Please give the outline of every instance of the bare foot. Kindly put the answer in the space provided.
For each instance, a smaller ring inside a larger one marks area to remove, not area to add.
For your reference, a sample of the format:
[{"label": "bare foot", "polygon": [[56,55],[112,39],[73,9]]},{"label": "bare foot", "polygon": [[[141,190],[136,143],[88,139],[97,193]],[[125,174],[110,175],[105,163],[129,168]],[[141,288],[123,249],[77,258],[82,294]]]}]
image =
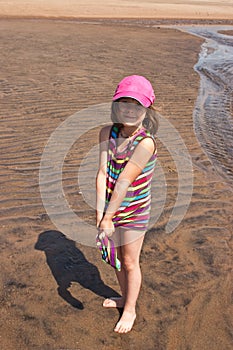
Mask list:
[{"label": "bare foot", "polygon": [[111,297],[113,298],[108,298],[104,300],[103,305],[104,307],[109,308],[123,308],[124,306],[124,299],[121,297]]},{"label": "bare foot", "polygon": [[136,318],[136,314],[134,312],[124,311],[122,316],[118,323],[117,324],[114,330],[115,332],[120,333],[128,333],[132,329],[134,322]]}]

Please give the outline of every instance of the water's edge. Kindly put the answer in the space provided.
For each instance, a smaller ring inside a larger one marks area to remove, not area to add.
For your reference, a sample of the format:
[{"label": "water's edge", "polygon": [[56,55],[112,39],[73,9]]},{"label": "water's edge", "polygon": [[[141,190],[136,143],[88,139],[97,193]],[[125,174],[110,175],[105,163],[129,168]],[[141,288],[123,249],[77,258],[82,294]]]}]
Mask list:
[{"label": "water's edge", "polygon": [[229,186],[233,188],[233,106],[233,36],[218,33],[221,31],[233,30],[233,26],[169,26],[169,28],[174,28],[205,39],[204,43],[202,44],[198,62],[197,62],[193,69],[200,75],[200,85],[198,95],[193,113],[194,129],[197,138],[204,151],[210,160],[217,172]]}]

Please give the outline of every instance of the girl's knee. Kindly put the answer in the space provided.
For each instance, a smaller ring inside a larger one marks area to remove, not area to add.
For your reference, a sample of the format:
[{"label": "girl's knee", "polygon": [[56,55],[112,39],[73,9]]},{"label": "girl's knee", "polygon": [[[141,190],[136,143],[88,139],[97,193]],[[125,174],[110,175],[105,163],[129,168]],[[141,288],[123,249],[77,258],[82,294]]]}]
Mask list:
[{"label": "girl's knee", "polygon": [[129,257],[124,257],[122,260],[122,265],[125,270],[128,271],[128,272],[133,270],[139,268],[139,261],[131,258]]}]

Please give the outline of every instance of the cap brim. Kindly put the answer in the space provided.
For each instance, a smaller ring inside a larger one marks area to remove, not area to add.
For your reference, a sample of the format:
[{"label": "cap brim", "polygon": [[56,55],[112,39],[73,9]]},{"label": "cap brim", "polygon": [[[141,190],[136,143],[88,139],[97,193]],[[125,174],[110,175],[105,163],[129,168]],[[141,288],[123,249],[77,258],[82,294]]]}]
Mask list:
[{"label": "cap brim", "polygon": [[127,98],[132,98],[136,100],[142,105],[147,108],[148,107],[151,105],[151,101],[145,96],[141,94],[139,94],[135,92],[126,92],[128,93],[119,92],[114,95],[112,100],[115,101],[119,99],[124,97]]}]

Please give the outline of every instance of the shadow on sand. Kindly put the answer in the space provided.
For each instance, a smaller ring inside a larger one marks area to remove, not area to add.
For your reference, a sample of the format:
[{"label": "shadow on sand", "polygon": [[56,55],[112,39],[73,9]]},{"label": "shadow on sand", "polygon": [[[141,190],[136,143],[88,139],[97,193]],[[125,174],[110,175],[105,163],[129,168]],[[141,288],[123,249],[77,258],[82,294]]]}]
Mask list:
[{"label": "shadow on sand", "polygon": [[45,252],[47,263],[58,285],[58,294],[72,306],[81,310],[84,307],[81,301],[73,297],[71,293],[68,290],[72,282],[79,283],[82,287],[90,290],[100,296],[106,298],[112,296],[119,296],[119,294],[105,284],[102,280],[99,272],[96,266],[89,262],[87,260],[82,252],[76,247],[75,242],[65,237],[65,235],[58,231],[50,230],[42,233],[38,236],[38,240],[35,245],[35,250],[40,250]]}]

